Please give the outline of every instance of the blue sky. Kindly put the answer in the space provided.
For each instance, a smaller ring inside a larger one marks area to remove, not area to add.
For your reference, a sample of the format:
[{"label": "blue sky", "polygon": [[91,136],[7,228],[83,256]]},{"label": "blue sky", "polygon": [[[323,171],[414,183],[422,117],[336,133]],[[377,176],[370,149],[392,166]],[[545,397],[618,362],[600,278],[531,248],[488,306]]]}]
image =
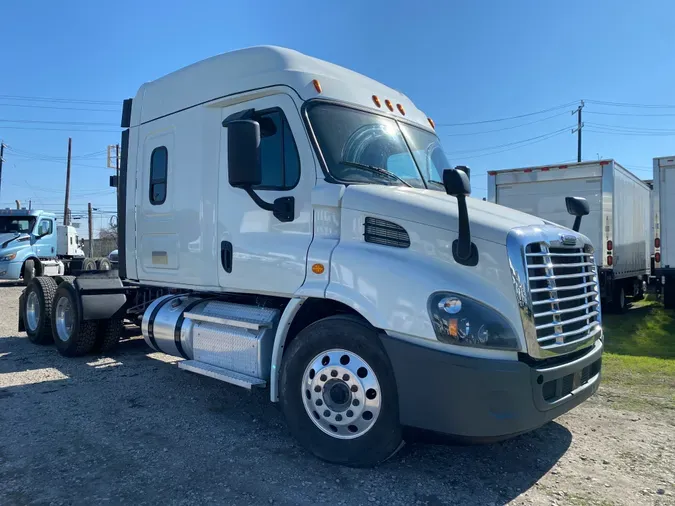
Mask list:
[{"label": "blue sky", "polygon": [[[72,207],[75,213],[85,210],[88,201],[103,212],[115,210],[114,192],[109,188],[104,149],[119,140],[120,101],[134,95],[140,84],[208,56],[251,45],[270,44],[286,46],[353,69],[401,90],[440,125],[479,122],[552,109],[548,112],[508,121],[437,127],[451,162],[472,167],[474,195],[485,196],[487,170],[570,161],[576,159],[576,137],[568,131],[577,120],[570,114],[580,99],[637,104],[675,105],[675,63],[673,59],[675,2],[575,1],[394,2],[390,1],[297,2],[149,1],[87,2],[24,1],[4,2],[1,13],[3,46],[0,74],[0,136],[12,149],[5,152],[0,205],[8,206],[16,199],[33,200],[33,206],[62,211],[67,137],[73,136]],[[675,108],[622,107],[587,102],[584,115],[583,159],[614,158],[644,178],[650,178],[651,158],[675,154]],[[6,96],[78,99],[80,103],[10,99]],[[96,215],[96,228],[108,221],[108,214]]]}]

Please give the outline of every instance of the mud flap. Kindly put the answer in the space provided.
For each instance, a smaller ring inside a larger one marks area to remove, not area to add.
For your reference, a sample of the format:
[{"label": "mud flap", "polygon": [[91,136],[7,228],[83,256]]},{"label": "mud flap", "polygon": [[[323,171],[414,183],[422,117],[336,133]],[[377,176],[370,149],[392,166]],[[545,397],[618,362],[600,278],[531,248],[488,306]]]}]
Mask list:
[{"label": "mud flap", "polygon": [[18,324],[18,332],[25,332],[25,325],[23,320],[23,316],[25,307],[25,289],[21,294],[19,298]]}]

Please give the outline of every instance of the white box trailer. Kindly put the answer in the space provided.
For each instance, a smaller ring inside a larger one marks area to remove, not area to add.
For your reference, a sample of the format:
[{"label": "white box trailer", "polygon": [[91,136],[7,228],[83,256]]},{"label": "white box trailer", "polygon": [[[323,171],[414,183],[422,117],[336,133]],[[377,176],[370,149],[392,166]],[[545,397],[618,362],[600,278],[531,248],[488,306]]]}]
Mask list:
[{"label": "white box trailer", "polygon": [[675,156],[654,158],[653,163],[653,211],[654,238],[653,242],[655,273],[657,277],[660,277],[663,288],[664,303],[667,308],[674,309],[675,305]]},{"label": "white box trailer", "polygon": [[529,167],[488,173],[488,198],[492,202],[525,212],[572,229],[574,218],[566,210],[565,197],[572,196],[587,198],[590,209],[589,215],[582,220],[580,232],[587,236],[595,247],[595,259],[599,269],[601,284],[601,294],[603,301],[618,310],[624,310],[626,296],[641,296],[643,287],[642,282],[647,280],[650,272],[650,203],[651,191],[648,185],[614,160],[597,161],[549,166]]}]

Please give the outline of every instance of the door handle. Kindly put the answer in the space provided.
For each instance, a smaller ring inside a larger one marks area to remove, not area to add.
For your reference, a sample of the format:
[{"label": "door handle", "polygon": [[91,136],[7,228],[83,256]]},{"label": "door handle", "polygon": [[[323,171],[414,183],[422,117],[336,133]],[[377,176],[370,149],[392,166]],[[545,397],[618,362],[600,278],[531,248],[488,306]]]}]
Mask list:
[{"label": "door handle", "polygon": [[232,255],[233,257],[232,243],[228,241],[221,241],[221,263],[224,270],[228,273],[232,273]]}]

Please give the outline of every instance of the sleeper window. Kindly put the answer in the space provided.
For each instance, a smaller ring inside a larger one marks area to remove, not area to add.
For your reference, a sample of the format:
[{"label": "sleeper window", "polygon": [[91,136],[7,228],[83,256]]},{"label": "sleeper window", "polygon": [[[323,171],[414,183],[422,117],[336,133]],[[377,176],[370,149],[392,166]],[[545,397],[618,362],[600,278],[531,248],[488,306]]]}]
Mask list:
[{"label": "sleeper window", "polygon": [[166,199],[167,187],[168,155],[167,147],[161,146],[156,148],[152,152],[150,162],[150,203],[153,205],[160,205],[164,203]]},{"label": "sleeper window", "polygon": [[260,152],[260,159],[262,175],[262,183],[255,189],[281,190],[291,189],[298,183],[300,172],[299,154],[288,122],[280,110],[260,113],[256,118],[260,124],[261,135]]}]

